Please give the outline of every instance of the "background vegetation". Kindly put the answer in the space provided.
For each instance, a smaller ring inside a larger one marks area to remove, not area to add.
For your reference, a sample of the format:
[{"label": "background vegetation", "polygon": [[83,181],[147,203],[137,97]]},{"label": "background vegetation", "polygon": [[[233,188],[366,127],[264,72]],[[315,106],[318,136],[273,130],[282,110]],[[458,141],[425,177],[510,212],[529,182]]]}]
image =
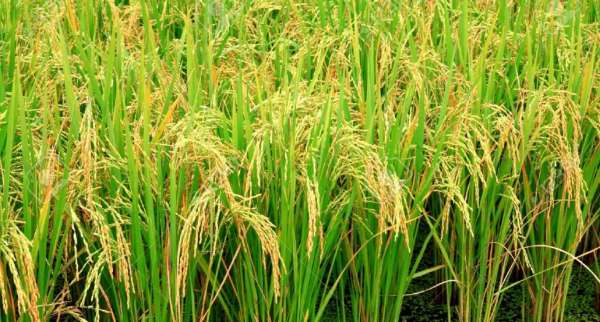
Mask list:
[{"label": "background vegetation", "polygon": [[[600,285],[598,260],[600,200],[600,2],[595,0],[399,1],[341,0],[206,0],[202,1],[156,0],[0,0],[0,318],[7,321],[87,320],[104,321],[318,321],[327,317],[342,321],[399,321],[409,296],[424,292],[446,307],[446,320],[495,321],[505,295],[520,288],[519,317],[527,321],[563,321],[572,270],[578,266],[589,277],[588,290]],[[412,281],[426,276],[431,283],[416,290]]]}]

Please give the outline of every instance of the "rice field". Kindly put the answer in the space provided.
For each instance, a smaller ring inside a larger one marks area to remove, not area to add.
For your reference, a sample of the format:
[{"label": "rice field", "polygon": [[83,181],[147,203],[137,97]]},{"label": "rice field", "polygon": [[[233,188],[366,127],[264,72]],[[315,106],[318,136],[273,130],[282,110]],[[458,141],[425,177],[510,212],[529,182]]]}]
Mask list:
[{"label": "rice field", "polygon": [[[565,321],[573,270],[582,271],[590,282],[584,288],[597,291],[600,311],[600,11],[598,0],[445,0],[433,1],[345,0],[0,0],[0,321],[406,321],[407,300],[418,295],[437,301],[448,312],[442,321],[496,321],[505,313],[502,304],[516,290],[522,294],[517,313],[523,322]],[[431,283],[415,289],[414,280],[425,278]]]}]

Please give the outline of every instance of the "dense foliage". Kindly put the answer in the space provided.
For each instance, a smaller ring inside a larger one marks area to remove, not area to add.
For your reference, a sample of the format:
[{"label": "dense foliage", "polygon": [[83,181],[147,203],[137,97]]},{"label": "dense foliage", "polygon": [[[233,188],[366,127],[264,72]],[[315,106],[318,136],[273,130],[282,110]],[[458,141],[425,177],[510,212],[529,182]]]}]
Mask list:
[{"label": "dense foliage", "polygon": [[[581,266],[598,286],[600,270],[596,256],[600,243],[600,2],[596,0],[399,1],[383,0],[163,0],[0,0],[0,321],[86,320],[109,321],[317,321],[332,316],[339,321],[400,321],[406,296],[426,292],[444,300],[450,321],[495,321],[503,296],[516,287],[524,289],[521,316],[526,321],[563,321],[573,266]],[[436,277],[430,287],[412,293],[411,281],[427,275]]]}]

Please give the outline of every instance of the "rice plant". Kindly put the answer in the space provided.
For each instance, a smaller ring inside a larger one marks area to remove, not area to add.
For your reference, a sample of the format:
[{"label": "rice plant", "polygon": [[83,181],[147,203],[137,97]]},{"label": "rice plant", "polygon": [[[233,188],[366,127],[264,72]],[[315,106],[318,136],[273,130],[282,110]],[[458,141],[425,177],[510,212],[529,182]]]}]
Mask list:
[{"label": "rice plant", "polygon": [[[600,3],[595,0],[398,1],[340,0],[83,0],[0,0],[0,321],[404,321],[408,297],[440,298],[448,321],[495,321],[503,315],[503,305],[517,288],[524,294],[519,315],[523,321],[565,321],[568,317],[569,288],[576,265],[591,276],[600,295]],[[426,277],[433,282],[415,290],[414,281]]]}]

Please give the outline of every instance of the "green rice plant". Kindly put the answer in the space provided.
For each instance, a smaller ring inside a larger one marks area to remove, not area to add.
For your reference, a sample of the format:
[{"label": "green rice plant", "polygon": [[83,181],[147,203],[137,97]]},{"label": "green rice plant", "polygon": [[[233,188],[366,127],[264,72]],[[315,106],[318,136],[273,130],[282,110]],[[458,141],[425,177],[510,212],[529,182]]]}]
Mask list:
[{"label": "green rice plant", "polygon": [[[597,256],[600,170],[599,6],[596,1],[389,1],[343,0],[271,1],[99,0],[71,1],[0,0],[0,321],[92,320],[97,321],[322,321],[396,321],[403,320],[407,296],[442,297],[450,321],[495,321],[502,313],[504,299],[515,286],[524,289],[523,320],[565,321],[572,265],[582,265],[600,285]],[[434,275],[438,278],[424,289],[410,290],[413,280]]]}]

